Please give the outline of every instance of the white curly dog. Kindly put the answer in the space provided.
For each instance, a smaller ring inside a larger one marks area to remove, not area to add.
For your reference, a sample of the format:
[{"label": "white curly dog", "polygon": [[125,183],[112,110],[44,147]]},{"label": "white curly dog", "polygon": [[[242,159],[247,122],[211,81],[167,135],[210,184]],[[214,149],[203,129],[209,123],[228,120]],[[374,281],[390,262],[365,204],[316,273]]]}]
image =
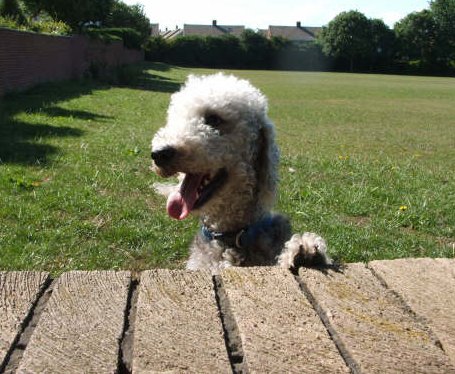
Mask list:
[{"label": "white curly dog", "polygon": [[222,269],[231,266],[279,265],[288,268],[317,263],[328,265],[331,261],[326,253],[326,243],[319,235],[308,233],[291,235],[291,229],[288,219],[272,212],[277,190],[279,153],[275,140],[274,126],[267,114],[267,98],[247,81],[220,73],[207,76],[190,76],[180,91],[172,95],[166,125],[157,132],[152,141],[153,170],[162,177],[169,177],[178,174],[180,183],[172,185],[155,184],[156,191],[167,196],[167,212],[172,218],[183,220],[191,213],[200,217],[201,226],[191,246],[187,269],[207,269],[216,274]]}]

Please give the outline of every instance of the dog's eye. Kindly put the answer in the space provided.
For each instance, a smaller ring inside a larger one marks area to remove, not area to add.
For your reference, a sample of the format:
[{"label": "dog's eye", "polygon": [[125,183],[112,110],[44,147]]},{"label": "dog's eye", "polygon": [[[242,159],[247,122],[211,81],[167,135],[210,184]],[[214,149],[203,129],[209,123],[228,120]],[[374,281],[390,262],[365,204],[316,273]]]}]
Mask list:
[{"label": "dog's eye", "polygon": [[214,114],[209,114],[204,117],[204,123],[208,125],[215,128],[219,127],[223,122],[223,121],[218,115]]}]

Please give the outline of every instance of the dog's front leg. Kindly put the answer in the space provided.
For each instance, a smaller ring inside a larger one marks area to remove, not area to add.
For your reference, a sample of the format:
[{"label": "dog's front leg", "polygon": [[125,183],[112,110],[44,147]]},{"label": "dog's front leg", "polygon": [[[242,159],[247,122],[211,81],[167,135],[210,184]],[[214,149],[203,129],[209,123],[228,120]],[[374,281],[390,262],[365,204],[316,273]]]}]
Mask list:
[{"label": "dog's front leg", "polygon": [[331,265],[332,261],[327,254],[327,246],[325,240],[320,236],[316,234],[307,232],[303,234],[294,234],[289,241],[286,242],[283,251],[278,257],[277,262],[279,266],[289,269],[296,268],[303,266],[316,266],[320,265],[324,266]]}]

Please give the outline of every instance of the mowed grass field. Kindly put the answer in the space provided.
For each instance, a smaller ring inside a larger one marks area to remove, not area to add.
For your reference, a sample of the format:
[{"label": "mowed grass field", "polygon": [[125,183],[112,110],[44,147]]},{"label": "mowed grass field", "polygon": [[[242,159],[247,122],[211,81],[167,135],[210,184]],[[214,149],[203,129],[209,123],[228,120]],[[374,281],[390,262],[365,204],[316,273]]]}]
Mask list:
[{"label": "mowed grass field", "polygon": [[[183,267],[187,248],[198,226],[196,218],[178,222],[166,216],[164,199],[154,193],[152,185],[159,178],[150,172],[149,144],[154,132],[164,124],[170,96],[190,73],[202,74],[215,72],[210,70],[180,68],[157,64],[145,64],[125,72],[130,84],[120,87],[87,81],[46,84],[26,92],[1,98],[0,110],[0,269],[50,270],[55,273],[71,269],[129,269],[140,270],[153,267]],[[277,209],[290,217],[295,232],[315,231],[327,239],[331,256],[342,262],[426,256],[437,257],[455,257],[455,78],[445,78],[296,72],[232,71],[236,75],[248,79],[268,96],[271,117],[277,126],[277,137],[282,153],[280,171],[281,179]]]}]

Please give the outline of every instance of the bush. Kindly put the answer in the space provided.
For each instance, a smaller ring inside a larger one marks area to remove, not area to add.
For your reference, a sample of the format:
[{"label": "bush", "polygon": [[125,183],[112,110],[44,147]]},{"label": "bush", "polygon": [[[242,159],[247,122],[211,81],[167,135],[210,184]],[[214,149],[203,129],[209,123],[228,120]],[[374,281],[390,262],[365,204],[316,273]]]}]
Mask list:
[{"label": "bush", "polygon": [[141,49],[141,43],[142,39],[141,34],[137,31],[133,29],[129,28],[90,28],[85,30],[85,34],[91,38],[96,40],[100,40],[106,43],[114,41],[122,40],[125,47],[132,49]]},{"label": "bush", "polygon": [[161,37],[152,37],[144,44],[145,56],[146,60],[165,62],[178,65],[193,66],[201,66],[215,68],[240,68],[263,69],[304,70],[324,70],[328,65],[328,60],[323,54],[320,46],[315,43],[305,43],[301,45],[295,45],[282,38],[276,38],[268,39],[261,35],[249,30],[240,38],[230,35],[217,37],[181,36],[167,41]]},{"label": "bush", "polygon": [[147,40],[143,46],[145,53],[145,59],[151,61],[167,61],[169,53],[169,45],[163,37],[159,36],[157,37],[151,37]]},{"label": "bush", "polygon": [[85,73],[85,78],[104,84],[126,86],[138,86],[142,73],[142,69],[136,65],[109,66],[105,63],[92,61]]},{"label": "bush", "polygon": [[20,23],[16,20],[12,18],[8,17],[4,17],[0,16],[0,27],[3,27],[17,30],[26,31],[30,31],[40,33],[56,35],[67,35],[71,34],[71,29],[66,23],[59,21],[46,20],[38,21],[32,21],[24,23]]},{"label": "bush", "polygon": [[240,44],[240,38],[230,35],[219,37],[214,37],[210,36],[205,38],[204,41],[203,51],[204,65],[217,68],[240,68],[244,66],[244,52]]},{"label": "bush", "polygon": [[14,19],[10,17],[6,16],[0,16],[0,27],[8,28],[12,29],[21,30],[26,30],[26,26],[21,24]]},{"label": "bush", "polygon": [[259,33],[257,33],[252,30],[245,30],[242,35],[240,39],[241,46],[244,52],[244,63],[247,68],[256,69],[271,68],[271,62],[273,58],[272,53],[272,47],[270,41],[266,37]]},{"label": "bush", "polygon": [[203,66],[217,68],[240,68],[245,67],[245,52],[241,45],[239,38],[231,35],[216,37],[210,36],[206,37],[196,36],[182,36],[169,40],[165,40],[160,37],[151,37],[144,46],[146,59],[152,61],[159,61],[188,66]]},{"label": "bush", "polygon": [[169,61],[179,65],[192,66],[206,66],[204,59],[204,40],[202,37],[194,36],[189,36],[187,37],[178,37],[169,41],[169,52],[168,57]]},{"label": "bush", "polygon": [[128,28],[133,29],[140,33],[141,37],[141,41],[139,45],[146,41],[150,34],[150,20],[146,16],[142,5],[138,4],[132,5],[128,5],[120,0],[114,0],[111,10],[103,24],[106,28]]},{"label": "bush", "polygon": [[102,41],[104,43],[108,44],[115,41],[123,41],[121,37],[112,34],[108,32],[107,33],[105,29],[97,29],[91,28],[84,31],[84,34],[91,38],[89,39]]},{"label": "bush", "polygon": [[18,24],[21,25],[26,23],[26,19],[20,6],[17,0],[3,0],[1,1],[0,2],[0,16],[3,17],[13,20]]},{"label": "bush", "polygon": [[288,43],[280,48],[276,48],[273,52],[272,68],[279,70],[293,70],[316,71],[323,71],[330,70],[332,64],[330,58],[329,58],[323,54],[322,49],[316,42],[304,42],[306,43],[296,44]]},{"label": "bush", "polygon": [[54,21],[50,20],[48,21],[44,21],[32,22],[29,27],[29,30],[35,32],[48,34],[59,35],[71,35],[71,27],[65,23],[61,21]]}]

